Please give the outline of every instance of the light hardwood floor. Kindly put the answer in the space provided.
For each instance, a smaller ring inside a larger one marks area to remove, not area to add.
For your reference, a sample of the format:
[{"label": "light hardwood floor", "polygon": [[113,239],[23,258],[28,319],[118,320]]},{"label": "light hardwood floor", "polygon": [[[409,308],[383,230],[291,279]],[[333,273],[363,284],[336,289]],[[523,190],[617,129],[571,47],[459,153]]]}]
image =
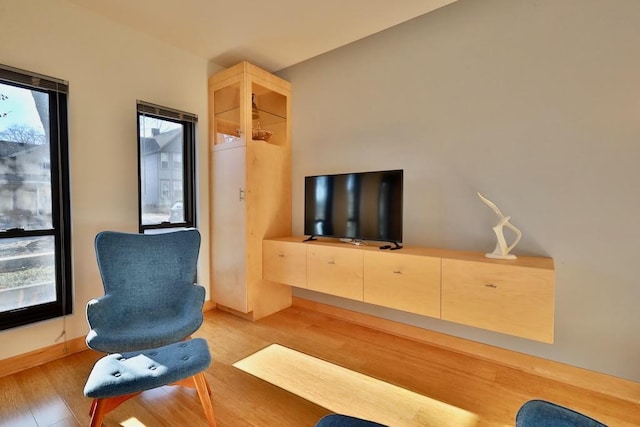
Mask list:
[{"label": "light hardwood floor", "polygon": [[[301,426],[311,426],[328,411],[237,369],[232,364],[272,343],[277,343],[439,400],[477,414],[480,420],[478,426],[512,425],[517,409],[529,399],[541,398],[557,402],[588,414],[612,426],[640,425],[640,409],[638,405],[506,367],[466,355],[359,326],[299,306],[295,306],[253,323],[218,310],[207,311],[205,323],[196,335],[208,340],[214,360],[206,375],[212,391],[212,398],[218,426]],[[84,383],[93,363],[101,356],[91,351],[86,351],[0,379],[0,426],[22,427],[27,426],[88,426],[90,400],[82,395]],[[176,387],[164,387],[149,391],[125,403],[106,417],[105,426],[145,427],[164,426],[207,426],[195,390]]]}]

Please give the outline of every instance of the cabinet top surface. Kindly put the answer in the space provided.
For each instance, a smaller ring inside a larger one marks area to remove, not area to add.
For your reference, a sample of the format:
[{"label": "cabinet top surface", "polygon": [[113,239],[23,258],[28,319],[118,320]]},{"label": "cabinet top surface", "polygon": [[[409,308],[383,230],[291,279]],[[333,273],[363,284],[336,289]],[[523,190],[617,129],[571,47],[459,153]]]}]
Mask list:
[{"label": "cabinet top surface", "polygon": [[275,75],[248,62],[244,61],[231,67],[221,71],[209,77],[209,86],[217,85],[235,76],[242,75],[248,75],[257,80],[261,80],[262,84],[278,87],[288,92],[291,88],[291,83]]},{"label": "cabinet top surface", "polygon": [[371,242],[361,245],[356,245],[339,241],[338,239],[322,238],[316,238],[317,240],[302,242],[307,238],[304,236],[286,236],[288,237],[270,238],[265,240],[298,243],[313,246],[330,246],[350,249],[354,250],[369,251],[397,255],[408,255],[436,257],[445,259],[477,262],[498,265],[526,267],[548,269],[554,270],[554,263],[552,258],[548,257],[526,256],[519,256],[514,260],[499,260],[487,258],[484,252],[470,251],[463,251],[447,249],[403,245],[402,249],[393,251],[385,250],[381,250],[380,246],[387,243]]}]

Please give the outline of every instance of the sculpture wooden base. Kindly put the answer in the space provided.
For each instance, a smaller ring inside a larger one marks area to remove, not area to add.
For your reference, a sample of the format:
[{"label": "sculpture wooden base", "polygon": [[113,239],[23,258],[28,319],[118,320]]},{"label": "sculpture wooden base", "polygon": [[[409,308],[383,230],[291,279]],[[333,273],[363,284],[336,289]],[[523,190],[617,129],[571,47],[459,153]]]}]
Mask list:
[{"label": "sculpture wooden base", "polygon": [[486,256],[485,257],[494,259],[513,260],[517,259],[517,256],[512,254],[507,254],[505,255],[492,253],[488,253],[484,255]]}]

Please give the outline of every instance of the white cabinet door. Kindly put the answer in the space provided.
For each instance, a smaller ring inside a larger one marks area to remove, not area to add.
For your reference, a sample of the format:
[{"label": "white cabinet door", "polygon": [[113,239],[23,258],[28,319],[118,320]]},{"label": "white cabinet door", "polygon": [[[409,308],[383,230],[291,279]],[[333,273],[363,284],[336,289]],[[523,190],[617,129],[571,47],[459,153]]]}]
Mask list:
[{"label": "white cabinet door", "polygon": [[245,195],[246,181],[245,170],[246,146],[239,146],[227,149],[213,150],[211,166],[213,170],[212,177],[211,196],[213,201],[212,208],[212,239],[213,243],[212,264],[212,289],[213,299],[215,303],[246,313],[248,304],[246,281],[246,213]]}]

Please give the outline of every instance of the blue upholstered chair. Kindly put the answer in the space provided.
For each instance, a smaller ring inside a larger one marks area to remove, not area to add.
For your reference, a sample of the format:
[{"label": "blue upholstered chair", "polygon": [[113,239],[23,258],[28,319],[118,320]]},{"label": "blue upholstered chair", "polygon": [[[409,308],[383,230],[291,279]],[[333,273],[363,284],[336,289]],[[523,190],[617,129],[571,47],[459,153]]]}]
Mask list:
[{"label": "blue upholstered chair", "polygon": [[133,234],[107,231],[99,233],[94,241],[98,264],[102,279],[105,295],[88,302],[86,312],[90,329],[85,341],[89,347],[100,352],[111,353],[135,351],[161,347],[187,338],[199,328],[203,321],[202,310],[206,289],[194,283],[201,238],[196,228],[180,231],[158,234]]},{"label": "blue upholstered chair", "polygon": [[[541,400],[532,400],[525,403],[519,410],[516,416],[516,427],[607,427],[607,426],[589,417],[572,410],[553,403]],[[382,425],[374,422],[340,414],[332,414],[322,417],[314,427],[385,427]]]},{"label": "blue upholstered chair", "polygon": [[516,427],[606,427],[605,425],[589,417],[572,410],[553,403],[541,400],[532,400],[525,403],[519,410],[516,416]]},{"label": "blue upholstered chair", "polygon": [[386,427],[386,426],[375,422],[341,414],[330,414],[321,418],[315,425],[315,427]]}]

